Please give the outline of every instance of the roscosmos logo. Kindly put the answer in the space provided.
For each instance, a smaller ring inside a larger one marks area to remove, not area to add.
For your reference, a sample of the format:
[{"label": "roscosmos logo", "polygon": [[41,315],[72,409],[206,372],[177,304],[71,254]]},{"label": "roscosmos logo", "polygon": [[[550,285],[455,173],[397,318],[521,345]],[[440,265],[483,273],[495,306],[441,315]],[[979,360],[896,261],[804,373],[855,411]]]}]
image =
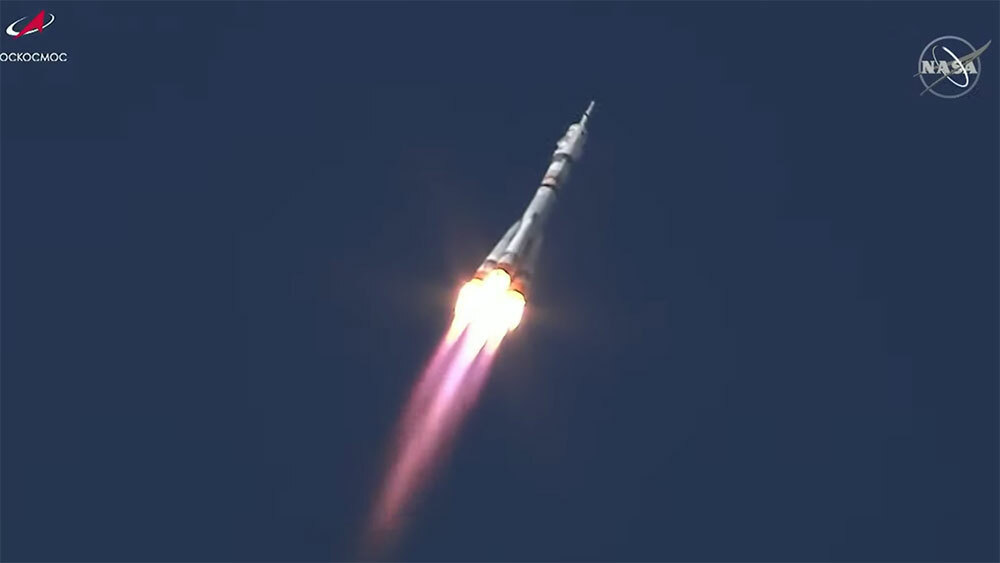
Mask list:
[{"label": "roscosmos logo", "polygon": [[[56,19],[54,15],[43,10],[33,17],[27,16],[22,17],[10,23],[5,29],[5,34],[14,39],[40,32],[51,26]],[[55,51],[48,52],[32,51],[1,51],[0,56],[0,63],[15,63],[49,62],[64,63],[69,61],[67,53]],[[49,43],[44,40],[40,42],[30,41],[26,43],[16,43],[18,48]]]},{"label": "roscosmos logo", "polygon": [[29,22],[18,29],[18,25],[28,19],[27,15],[11,23],[6,29],[6,34],[12,37],[17,38],[34,33],[39,32],[50,26],[55,20],[54,14],[41,11]]}]

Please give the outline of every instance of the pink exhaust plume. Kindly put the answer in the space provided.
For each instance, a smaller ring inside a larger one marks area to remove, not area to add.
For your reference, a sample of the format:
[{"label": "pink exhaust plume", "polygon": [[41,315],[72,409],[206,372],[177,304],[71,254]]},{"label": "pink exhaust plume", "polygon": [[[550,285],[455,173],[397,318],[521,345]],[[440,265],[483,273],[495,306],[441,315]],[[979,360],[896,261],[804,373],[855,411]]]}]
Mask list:
[{"label": "pink exhaust plume", "polygon": [[483,332],[467,328],[451,342],[444,338],[414,387],[400,421],[387,472],[373,510],[365,549],[372,551],[383,551],[391,544],[402,527],[409,507],[425,486],[448,452],[462,421],[475,402],[486,380],[501,338],[487,338]]},{"label": "pink exhaust plume", "polygon": [[375,503],[366,542],[368,549],[384,550],[400,529],[409,506],[427,483],[433,472],[446,455],[463,419],[476,400],[484,384],[495,354],[506,334],[515,329],[521,320],[525,303],[524,295],[511,287],[511,278],[504,270],[492,270],[485,278],[471,280],[463,286],[457,297],[453,321],[427,366],[416,383],[401,417],[386,476]]}]

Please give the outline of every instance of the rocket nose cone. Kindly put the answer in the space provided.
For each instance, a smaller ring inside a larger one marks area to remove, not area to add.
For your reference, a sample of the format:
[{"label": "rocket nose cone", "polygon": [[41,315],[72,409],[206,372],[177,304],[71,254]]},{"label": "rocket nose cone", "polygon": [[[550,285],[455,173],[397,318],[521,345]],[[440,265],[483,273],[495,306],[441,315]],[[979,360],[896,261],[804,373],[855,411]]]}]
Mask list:
[{"label": "rocket nose cone", "polygon": [[593,111],[595,107],[595,101],[591,101],[588,106],[580,120],[580,125],[586,127],[588,121],[591,117]]}]

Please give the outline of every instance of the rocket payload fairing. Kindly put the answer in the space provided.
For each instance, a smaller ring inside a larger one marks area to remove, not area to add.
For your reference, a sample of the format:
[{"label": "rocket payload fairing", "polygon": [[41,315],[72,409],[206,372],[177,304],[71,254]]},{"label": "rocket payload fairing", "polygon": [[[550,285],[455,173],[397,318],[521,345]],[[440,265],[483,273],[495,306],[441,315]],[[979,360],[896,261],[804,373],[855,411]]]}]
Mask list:
[{"label": "rocket payload fairing", "polygon": [[521,218],[512,225],[494,247],[476,272],[476,279],[483,279],[496,269],[504,270],[510,277],[511,281],[510,288],[524,296],[530,283],[540,251],[545,224],[555,204],[558,192],[567,182],[571,168],[581,158],[587,135],[587,125],[595,106],[592,100],[578,123],[571,124],[566,133],[558,142],[549,166],[538,189]]}]

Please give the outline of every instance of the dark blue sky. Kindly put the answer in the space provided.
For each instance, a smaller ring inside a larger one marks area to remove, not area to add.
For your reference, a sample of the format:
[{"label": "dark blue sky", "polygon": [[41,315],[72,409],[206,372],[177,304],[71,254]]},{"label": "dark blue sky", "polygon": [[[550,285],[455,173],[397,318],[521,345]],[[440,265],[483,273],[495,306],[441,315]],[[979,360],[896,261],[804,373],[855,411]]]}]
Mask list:
[{"label": "dark blue sky", "polygon": [[[599,101],[587,153],[552,219],[528,318],[505,346],[488,387],[395,557],[410,560],[998,560],[998,83],[998,3],[658,3],[654,4],[2,3],[2,25],[45,9],[58,17],[42,34],[0,40],[1,50],[66,51],[71,62],[0,66],[2,218],[2,559],[7,560],[341,560],[354,558],[387,438],[411,383],[448,322],[453,292],[527,203],[561,134],[592,97]],[[957,101],[921,95],[914,71],[922,47],[940,35],[959,35],[978,45],[993,39],[977,89]]]}]

